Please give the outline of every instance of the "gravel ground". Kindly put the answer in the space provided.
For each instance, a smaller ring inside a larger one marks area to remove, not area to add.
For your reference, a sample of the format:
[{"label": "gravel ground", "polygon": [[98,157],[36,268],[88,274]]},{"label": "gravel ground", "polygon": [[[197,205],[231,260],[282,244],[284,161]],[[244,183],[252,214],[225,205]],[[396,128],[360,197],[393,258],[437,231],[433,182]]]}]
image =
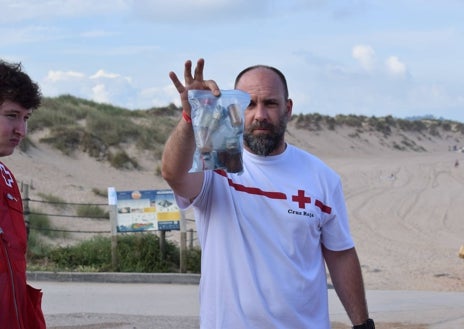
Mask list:
[{"label": "gravel ground", "polygon": [[[199,324],[198,317],[186,316],[141,316],[114,314],[101,314],[78,313],[72,314],[53,315],[47,316],[48,329],[199,329]],[[376,329],[425,329],[430,328],[426,325],[384,322],[376,323]],[[348,329],[348,325],[337,322],[332,322],[332,329]]]},{"label": "gravel ground", "polygon": [[46,317],[47,329],[199,329],[199,324],[198,317],[184,316],[143,316],[116,314],[75,313],[77,314],[70,314],[50,315]]}]

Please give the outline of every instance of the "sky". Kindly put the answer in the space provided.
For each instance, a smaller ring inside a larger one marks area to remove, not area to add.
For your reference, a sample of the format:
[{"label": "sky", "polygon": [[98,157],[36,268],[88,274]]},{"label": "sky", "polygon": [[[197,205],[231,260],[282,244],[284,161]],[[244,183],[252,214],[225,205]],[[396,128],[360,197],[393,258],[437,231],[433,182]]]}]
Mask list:
[{"label": "sky", "polygon": [[235,76],[249,65],[262,64],[274,66],[285,74],[293,104],[293,114],[318,113],[324,115],[350,114],[381,117],[388,115],[398,118],[427,115],[464,122],[464,0],[181,0],[0,0],[0,59],[12,62],[21,62],[25,70],[40,86],[44,96],[53,97],[65,94],[131,109],[146,109],[174,104],[180,105],[179,96],[167,74],[174,70],[183,81],[184,62],[189,59],[195,63],[200,57],[205,59],[205,78],[215,80],[221,89],[232,89]]}]

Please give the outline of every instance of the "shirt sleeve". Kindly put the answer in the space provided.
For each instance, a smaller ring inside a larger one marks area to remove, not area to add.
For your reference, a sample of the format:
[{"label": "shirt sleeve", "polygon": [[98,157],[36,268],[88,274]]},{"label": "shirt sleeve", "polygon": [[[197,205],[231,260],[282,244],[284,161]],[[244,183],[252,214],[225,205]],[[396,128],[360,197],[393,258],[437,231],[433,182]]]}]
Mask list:
[{"label": "shirt sleeve", "polygon": [[334,190],[330,203],[334,205],[330,214],[329,213],[322,227],[322,244],[328,249],[334,251],[339,251],[349,249],[355,246],[350,231],[347,211],[343,192],[341,182],[339,182]]}]

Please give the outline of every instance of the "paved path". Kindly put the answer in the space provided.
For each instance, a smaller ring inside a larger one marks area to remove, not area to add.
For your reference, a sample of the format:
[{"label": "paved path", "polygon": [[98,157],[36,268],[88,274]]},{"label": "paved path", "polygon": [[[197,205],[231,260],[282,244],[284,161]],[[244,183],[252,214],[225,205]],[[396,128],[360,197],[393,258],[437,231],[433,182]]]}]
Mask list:
[{"label": "paved path", "polygon": [[182,329],[198,328],[198,286],[186,284],[105,283],[83,282],[32,282],[32,285],[42,289],[44,294],[43,299],[43,308],[48,328],[62,328],[108,329],[112,328],[125,329],[150,329],[157,328],[162,329],[173,328]]},{"label": "paved path", "polygon": [[[125,329],[139,329],[198,328],[198,286],[193,284],[119,283],[31,281],[32,285],[44,291],[43,308],[49,329],[108,329],[112,328]],[[428,324],[430,329],[464,328],[464,292],[375,291],[368,291],[367,294],[371,316],[378,322],[398,322],[416,324]],[[347,317],[334,292],[330,288],[329,295],[331,320],[348,324]]]}]

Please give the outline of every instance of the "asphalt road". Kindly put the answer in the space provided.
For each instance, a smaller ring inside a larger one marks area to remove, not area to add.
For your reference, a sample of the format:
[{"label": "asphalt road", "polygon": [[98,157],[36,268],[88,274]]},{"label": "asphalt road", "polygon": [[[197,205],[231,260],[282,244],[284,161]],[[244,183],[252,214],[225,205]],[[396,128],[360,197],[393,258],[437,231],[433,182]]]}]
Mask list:
[{"label": "asphalt road", "polygon": [[198,286],[187,284],[103,283],[83,282],[33,282],[33,286],[37,286],[43,290],[43,310],[46,318],[47,328],[62,328],[103,329],[116,328],[120,329],[185,328],[199,328],[198,314],[199,310],[198,303]]},{"label": "asphalt road", "polygon": [[[199,309],[197,284],[134,283],[31,281],[32,285],[43,290],[43,308],[49,329],[61,328],[66,329],[138,329],[199,328],[198,315]],[[464,328],[464,292],[389,291],[368,291],[367,296],[371,316],[378,322],[389,322],[409,324],[427,324],[426,328],[435,329]],[[333,290],[329,288],[329,302],[331,321],[346,323],[349,329],[349,322],[341,305]]]}]

